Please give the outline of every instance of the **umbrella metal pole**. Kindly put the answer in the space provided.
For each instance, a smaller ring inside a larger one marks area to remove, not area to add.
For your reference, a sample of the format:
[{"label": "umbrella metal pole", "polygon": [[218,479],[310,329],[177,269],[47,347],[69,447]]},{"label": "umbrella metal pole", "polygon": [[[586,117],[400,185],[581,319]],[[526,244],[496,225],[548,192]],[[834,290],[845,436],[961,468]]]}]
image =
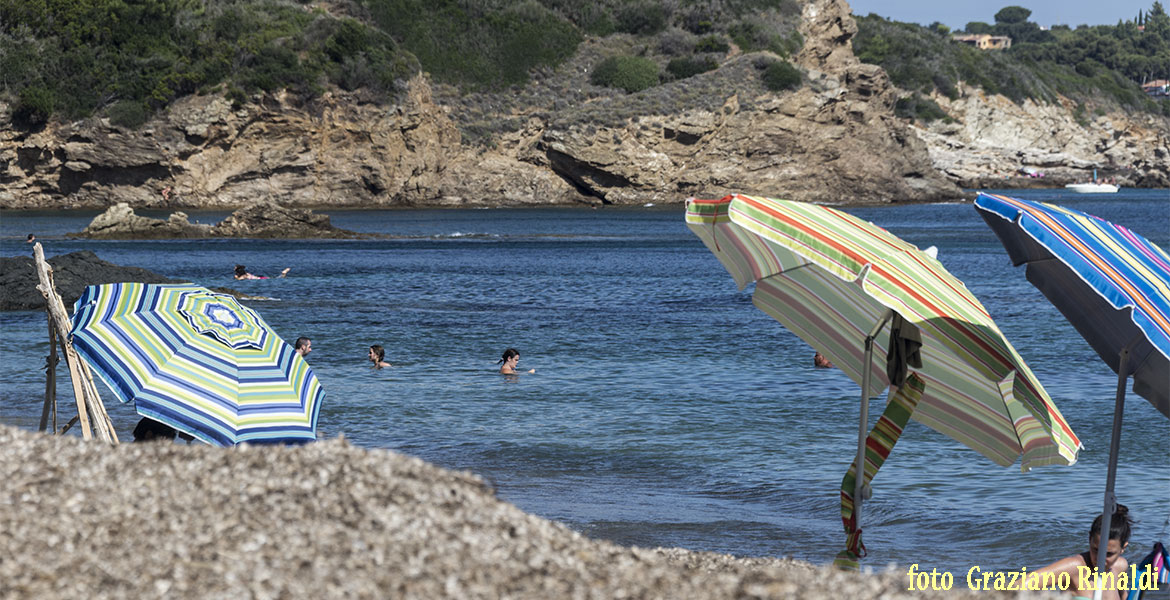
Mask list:
[{"label": "umbrella metal pole", "polygon": [[[1102,515],[1102,526],[1099,539],[1097,554],[1097,573],[1102,574],[1106,573],[1106,560],[1112,515],[1116,509],[1115,483],[1119,449],[1121,428],[1128,375],[1127,367],[1129,352],[1128,348],[1122,348],[1119,358],[1118,379],[1115,401],[1115,406],[1107,471],[1107,479],[1104,500],[1104,509]],[[1094,600],[1101,600],[1103,590],[1097,588],[1094,592]]]},{"label": "umbrella metal pole", "polygon": [[892,312],[887,310],[867,335],[864,345],[864,359],[862,367],[862,386],[861,394],[858,445],[856,460],[855,485],[853,497],[854,505],[853,512],[855,524],[860,528],[861,518],[861,507],[863,502],[865,454],[866,440],[868,436],[868,410],[870,381],[872,368],[873,342],[878,333],[892,317]]}]

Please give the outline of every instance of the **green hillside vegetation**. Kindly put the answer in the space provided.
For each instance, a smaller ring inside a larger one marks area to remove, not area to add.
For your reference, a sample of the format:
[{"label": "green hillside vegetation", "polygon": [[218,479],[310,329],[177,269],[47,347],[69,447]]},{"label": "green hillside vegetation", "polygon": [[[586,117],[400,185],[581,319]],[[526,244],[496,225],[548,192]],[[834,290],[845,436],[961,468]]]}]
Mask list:
[{"label": "green hillside vegetation", "polygon": [[[717,67],[734,43],[743,52],[766,50],[784,57],[798,51],[803,42],[794,30],[800,8],[796,0],[601,0],[329,0],[324,6],[305,0],[0,0],[0,98],[13,106],[18,122],[34,125],[52,118],[69,120],[99,114],[121,125],[136,126],[181,96],[224,89],[239,104],[256,94],[284,89],[307,101],[333,86],[360,91],[376,101],[391,102],[405,89],[405,81],[420,70],[464,93],[491,92],[528,83],[533,72],[550,72],[573,56],[586,36],[628,35],[644,41],[637,60],[622,59],[618,69],[597,81],[628,91],[689,77]],[[647,59],[655,64],[654,78],[648,76]]]},{"label": "green hillside vegetation", "polygon": [[952,99],[958,97],[957,83],[977,86],[992,94],[1003,94],[1017,103],[1029,98],[1052,103],[1059,94],[1077,101],[1083,106],[1114,106],[1170,115],[1170,102],[1152,100],[1140,89],[1140,82],[1170,78],[1170,18],[1156,1],[1149,12],[1113,26],[1056,27],[1047,32],[1028,20],[1030,10],[1013,5],[996,12],[994,25],[979,22],[967,23],[966,32],[1011,36],[1012,47],[1003,51],[984,51],[951,40],[947,27],[936,23],[929,27],[887,20],[874,14],[857,18],[859,32],[854,41],[854,51],[862,61],[883,66],[897,86],[914,93],[900,104],[899,112],[905,116],[927,120],[944,116],[938,106],[925,95],[936,91]]},{"label": "green hillside vegetation", "polygon": [[196,0],[142,0],[130,3],[119,0],[0,0],[0,92],[14,105],[17,118],[35,124],[54,116],[71,119],[103,111],[130,126],[181,96],[205,91],[222,84],[240,101],[249,93],[287,89],[307,97],[320,93],[323,85],[333,84],[345,89],[367,88],[390,94],[418,67],[418,61],[384,33],[350,19],[334,19],[298,3],[273,0],[203,2]]}]

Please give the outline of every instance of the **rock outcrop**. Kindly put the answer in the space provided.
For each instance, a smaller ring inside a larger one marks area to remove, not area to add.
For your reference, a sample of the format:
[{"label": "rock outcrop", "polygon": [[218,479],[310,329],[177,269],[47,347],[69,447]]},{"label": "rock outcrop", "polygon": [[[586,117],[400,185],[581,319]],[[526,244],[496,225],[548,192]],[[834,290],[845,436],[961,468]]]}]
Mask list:
[{"label": "rock outcrop", "polygon": [[[70,307],[80,296],[86,286],[108,283],[134,282],[147,283],[183,283],[142,268],[116,265],[100,259],[92,251],[79,251],[45,259],[53,269],[54,283],[65,304]],[[0,310],[43,310],[45,306],[44,296],[36,288],[39,282],[33,257],[0,257]]]},{"label": "rock outcrop", "polygon": [[[183,98],[138,131],[129,131],[98,119],[53,126],[36,133],[0,131],[0,208],[95,208],[125,202],[134,208],[237,207],[260,195],[290,207],[363,206],[600,204],[677,203],[692,195],[714,196],[737,190],[802,200],[847,203],[954,198],[960,190],[932,170],[925,148],[893,114],[891,88],[882,70],[854,59],[849,41],[856,29],[844,0],[815,0],[806,7],[802,29],[807,44],[798,61],[807,70],[811,84],[797,91],[777,94],[762,88],[758,72],[760,55],[735,56],[716,71],[637,94],[602,97],[549,114],[532,114],[522,129],[500,135],[489,148],[463,143],[446,107],[435,103],[427,77],[413,79],[404,100],[390,111],[336,91],[302,107],[281,94],[236,108],[218,94]],[[139,224],[136,235],[204,235],[177,216],[172,224]],[[564,70],[586,74],[602,55],[592,54]],[[662,96],[688,97],[705,84],[704,97],[695,102],[662,102]]]},{"label": "rock outcrop", "polygon": [[72,236],[99,239],[153,239],[198,238],[212,237],[212,226],[204,224],[191,224],[185,212],[174,212],[166,220],[150,218],[137,215],[128,203],[120,202],[94,218],[84,231]]},{"label": "rock outcrop", "polygon": [[269,199],[254,202],[234,212],[222,221],[211,228],[212,237],[263,238],[348,238],[361,237],[361,234],[332,226],[328,215],[317,214],[310,210],[283,207]]},{"label": "rock outcrop", "polygon": [[[78,251],[45,259],[53,269],[54,283],[63,301],[70,310],[85,288],[90,285],[131,282],[144,283],[188,283],[181,280],[171,279],[143,268],[117,265],[100,259],[92,251]],[[44,296],[36,288],[39,282],[33,257],[0,257],[0,311],[17,310],[43,310],[45,306]],[[242,300],[273,300],[267,297],[245,294],[237,290],[225,287],[211,287],[211,291],[229,295]]]},{"label": "rock outcrop", "polygon": [[[1075,104],[1069,101],[1059,104],[1040,104],[1029,100],[1017,105],[1001,95],[988,95],[977,89],[965,88],[955,101],[939,95],[934,98],[955,122],[936,121],[916,128],[916,132],[926,143],[935,168],[963,187],[1012,187],[1027,183],[1055,186],[1090,179],[1095,170],[1100,177],[1113,177],[1124,187],[1170,187],[1170,119],[1150,114],[1128,114],[1117,112],[1077,117]],[[1024,180],[1021,169],[1045,173],[1042,179]]]},{"label": "rock outcrop", "polygon": [[161,239],[184,238],[272,238],[293,239],[316,238],[355,238],[364,236],[355,232],[333,227],[328,216],[314,213],[310,210],[285,208],[270,199],[253,202],[235,212],[216,225],[190,224],[184,212],[174,212],[165,220],[138,216],[127,203],[119,203],[94,218],[85,230],[69,236],[97,239]]},{"label": "rock outcrop", "polygon": [[[538,106],[524,104],[518,91],[480,95],[491,142],[463,140],[452,116],[464,118],[462,95],[434,88],[425,73],[414,77],[402,99],[391,108],[365,102],[361,96],[335,90],[305,104],[283,94],[267,95],[237,106],[218,94],[184,97],[138,130],[127,130],[100,118],[49,126],[33,133],[0,126],[0,208],[104,208],[123,202],[134,208],[237,208],[260,196],[286,207],[366,207],[677,203],[689,196],[718,196],[734,191],[840,204],[954,199],[964,187],[1025,182],[1002,177],[1027,166],[1045,170],[1048,185],[1087,177],[1093,167],[1109,170],[1123,185],[1170,186],[1169,120],[1156,116],[1092,115],[1087,126],[1078,124],[1072,106],[1010,103],[1006,98],[969,91],[957,100],[937,99],[958,123],[913,127],[893,114],[898,94],[881,67],[860,63],[850,47],[857,28],[845,0],[809,0],[799,27],[805,43],[795,62],[805,71],[805,85],[795,91],[771,92],[761,84],[760,67],[776,55],[730,53],[718,69],[630,95],[590,85],[588,75],[599,61],[617,52],[636,53],[639,41],[619,35],[589,40],[547,81],[538,76],[529,84],[533,97],[556,98]],[[158,231],[192,231],[178,221]]]},{"label": "rock outcrop", "polygon": [[231,208],[243,206],[258,197],[269,197],[287,206],[367,206],[423,203],[434,196],[448,158],[459,150],[459,133],[440,107],[432,103],[425,78],[415,78],[403,102],[392,110],[359,102],[349,96],[328,94],[307,106],[298,105],[283,94],[266,97],[260,102],[236,108],[221,95],[187,96],[138,130],[126,130],[100,118],[54,125],[33,134],[0,127],[0,208],[102,208],[125,202],[136,208]]},{"label": "rock outcrop", "polygon": [[[925,145],[892,113],[896,94],[882,68],[860,63],[852,53],[850,40],[857,30],[845,0],[815,0],[806,5],[801,30],[807,42],[797,62],[808,71],[809,84],[793,92],[773,93],[759,85],[758,64],[775,56],[759,54],[739,55],[714,71],[662,86],[659,96],[693,96],[695,89],[709,90],[704,107],[664,113],[652,92],[644,92],[643,109],[623,122],[614,124],[611,117],[639,100],[606,98],[542,124],[534,119],[523,132],[501,142],[494,151],[453,161],[450,171],[458,176],[444,179],[443,197],[464,201],[482,194],[478,173],[510,172],[509,187],[524,197],[611,204],[672,203],[693,195],[718,196],[735,191],[781,196],[793,200],[841,203],[943,200],[961,197],[961,190],[934,170]],[[547,179],[548,170],[560,176],[568,185]],[[587,72],[592,65],[574,65]],[[507,194],[496,185],[493,194]]]}]

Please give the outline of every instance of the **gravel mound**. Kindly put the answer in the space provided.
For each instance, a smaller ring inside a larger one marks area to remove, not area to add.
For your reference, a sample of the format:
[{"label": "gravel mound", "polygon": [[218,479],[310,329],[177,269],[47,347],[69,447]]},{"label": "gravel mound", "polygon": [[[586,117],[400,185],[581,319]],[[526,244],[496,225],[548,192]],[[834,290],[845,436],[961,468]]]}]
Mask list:
[{"label": "gravel mound", "polygon": [[[231,449],[155,442],[109,446],[0,426],[0,598],[505,598],[566,599],[654,598],[671,599],[740,598],[922,598],[923,593],[907,592],[905,575],[858,576],[788,560],[750,559],[681,550],[629,548],[586,538],[559,524],[530,515],[498,499],[485,481],[470,473],[449,471],[394,452],[356,448],[339,439],[294,448],[243,446]],[[997,598],[1002,593],[946,593],[947,597]]]}]

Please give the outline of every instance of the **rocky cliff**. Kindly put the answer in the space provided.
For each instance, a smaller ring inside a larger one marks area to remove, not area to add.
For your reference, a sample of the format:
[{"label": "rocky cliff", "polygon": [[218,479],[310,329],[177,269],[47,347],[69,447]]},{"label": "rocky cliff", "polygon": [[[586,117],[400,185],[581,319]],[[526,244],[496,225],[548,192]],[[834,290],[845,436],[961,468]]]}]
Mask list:
[{"label": "rocky cliff", "polygon": [[1022,184],[1022,169],[1045,174],[1043,178],[1032,179],[1032,183],[1053,186],[1090,179],[1095,169],[1100,177],[1114,177],[1121,186],[1170,188],[1170,119],[1147,114],[1108,113],[1079,115],[1074,103],[1066,100],[1058,104],[1040,104],[1029,100],[1017,105],[1003,96],[985,94],[979,89],[963,88],[960,98],[952,100],[939,95],[934,98],[952,118],[953,122],[936,121],[928,125],[915,127],[915,133],[926,142],[935,168],[963,187],[1006,187]]},{"label": "rocky cliff", "polygon": [[392,108],[360,103],[344,95],[328,95],[306,106],[292,103],[285,95],[267,96],[260,102],[235,108],[220,95],[186,97],[139,130],[126,130],[101,119],[53,125],[32,134],[6,127],[0,133],[0,206],[7,208],[96,208],[126,202],[133,207],[239,207],[256,198],[272,198],[285,205],[314,206],[353,206],[422,203],[432,198],[448,158],[459,150],[459,132],[429,96],[429,86],[421,78],[412,83],[403,104]]},{"label": "rocky cliff", "polygon": [[[414,78],[401,102],[388,108],[336,91],[305,104],[278,93],[236,107],[220,95],[188,96],[138,130],[127,130],[100,119],[51,125],[35,133],[0,127],[0,208],[104,208],[123,201],[135,208],[236,208],[262,196],[292,207],[354,207],[676,203],[690,196],[719,196],[734,190],[799,200],[838,203],[945,200],[961,196],[960,187],[1026,164],[1080,168],[1095,164],[1137,164],[1135,184],[1166,185],[1166,124],[1128,116],[1091,136],[1051,135],[1062,107],[1022,107],[974,93],[947,105],[959,124],[914,128],[892,114],[898,93],[880,68],[858,62],[850,46],[857,27],[844,0],[813,0],[805,5],[800,28],[806,44],[795,60],[805,73],[805,84],[795,91],[772,93],[761,84],[760,69],[774,55],[730,53],[719,69],[629,95],[589,87],[587,73],[620,44],[637,45],[618,36],[584,43],[578,54],[549,78],[536,77],[526,90],[513,90],[485,99],[498,118],[517,124],[494,133],[488,141],[463,139],[456,121],[463,109],[457,94],[439,94],[424,73]],[[526,106],[514,100],[539,87],[559,98],[547,106]],[[1037,116],[1037,111],[1055,111],[1053,117]]]}]

